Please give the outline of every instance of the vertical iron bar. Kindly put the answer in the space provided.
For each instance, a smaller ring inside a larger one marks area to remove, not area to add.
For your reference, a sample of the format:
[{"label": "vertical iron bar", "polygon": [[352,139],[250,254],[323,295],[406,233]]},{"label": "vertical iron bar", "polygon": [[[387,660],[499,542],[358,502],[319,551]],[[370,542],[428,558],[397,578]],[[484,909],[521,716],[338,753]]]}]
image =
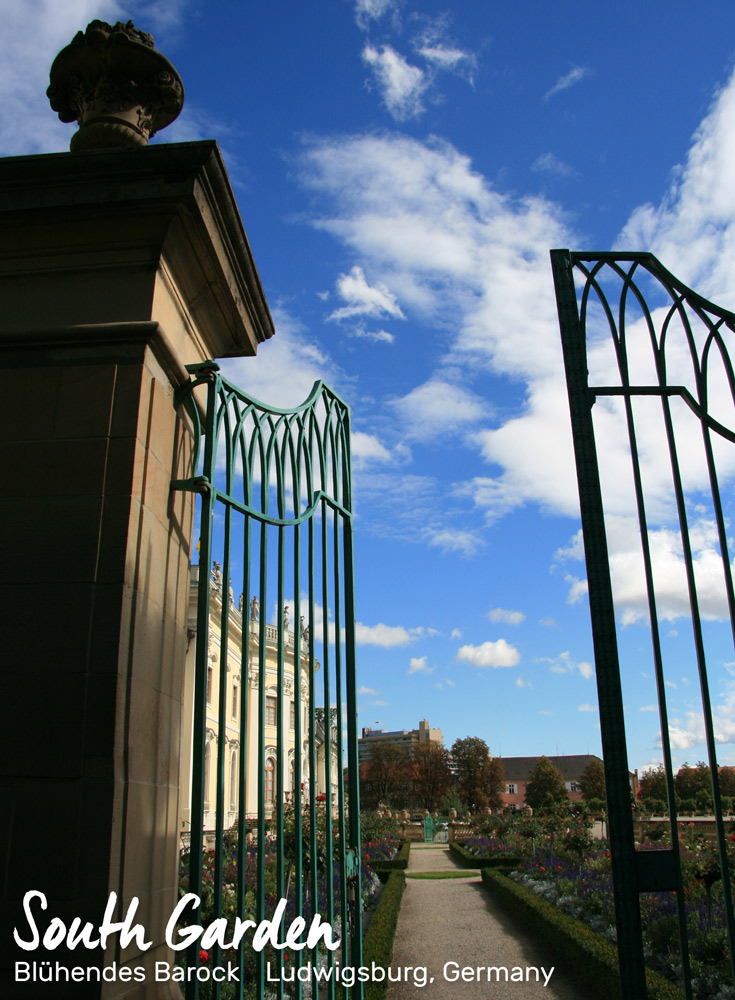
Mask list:
[{"label": "vertical iron bar", "polygon": [[[702,702],[706,743],[711,774],[717,770],[716,744],[706,665],[705,649],[699,603],[681,472],[676,447],[669,396],[662,396],[662,402],[673,477],[687,581]],[[718,837],[718,852],[726,917],[726,928],[728,934],[731,972],[735,984],[735,930],[732,917],[733,909],[726,840],[722,815],[722,806],[719,797],[719,782],[713,782],[713,792],[717,793],[715,818]]]},{"label": "vertical iron bar", "polygon": [[646,987],[630,797],[629,775],[613,601],[600,481],[591,411],[593,400],[589,392],[584,331],[580,323],[569,250],[557,250],[550,253],[557,299],[580,499],[580,507],[589,589],[589,599],[595,657],[601,731],[609,811],[609,830],[622,995],[628,1000],[646,1000]]},{"label": "vertical iron bar", "polygon": [[[214,487],[215,443],[214,425],[219,384],[219,374],[213,369],[208,372],[206,409],[204,431],[205,435],[201,495],[201,523],[199,569],[197,600],[197,626],[195,660],[194,709],[193,727],[194,741],[192,752],[192,784],[190,818],[189,891],[201,895],[203,859],[203,846],[207,681],[209,612],[209,580],[212,544],[212,521],[216,492]],[[198,968],[200,950],[194,943],[187,951],[186,962],[187,968]],[[195,978],[187,983],[186,994],[187,1000],[199,1000],[199,981]]]}]

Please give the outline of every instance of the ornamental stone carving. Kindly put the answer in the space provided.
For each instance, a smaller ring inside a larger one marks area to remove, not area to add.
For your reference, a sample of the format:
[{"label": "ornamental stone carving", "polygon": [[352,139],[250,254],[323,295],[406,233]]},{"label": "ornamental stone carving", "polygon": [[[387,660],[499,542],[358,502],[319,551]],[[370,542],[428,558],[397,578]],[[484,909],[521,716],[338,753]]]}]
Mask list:
[{"label": "ornamental stone carving", "polygon": [[136,28],[131,21],[113,25],[95,19],[56,56],[50,71],[50,83],[47,94],[52,108],[64,123],[76,121],[80,127],[71,140],[71,151],[90,149],[145,146],[153,135],[176,119],[183,107],[184,93],[181,78],[171,63],[155,49],[152,36]]}]

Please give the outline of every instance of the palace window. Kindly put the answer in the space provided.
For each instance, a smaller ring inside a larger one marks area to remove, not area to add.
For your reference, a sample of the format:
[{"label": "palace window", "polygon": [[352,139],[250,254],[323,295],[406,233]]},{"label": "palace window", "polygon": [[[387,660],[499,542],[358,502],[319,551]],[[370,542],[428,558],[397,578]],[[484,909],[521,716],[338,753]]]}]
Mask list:
[{"label": "palace window", "polygon": [[296,713],[296,708],[295,701],[291,700],[290,705],[290,729],[295,729]]},{"label": "palace window", "polygon": [[266,696],[265,715],[265,721],[266,725],[273,726],[277,725],[277,696]]},{"label": "palace window", "polygon": [[232,702],[232,718],[236,721],[238,717],[239,695],[239,687],[237,683],[233,683]]},{"label": "palace window", "polygon": [[265,765],[265,796],[266,804],[273,804],[275,800],[275,760],[271,757],[267,757]]},{"label": "palace window", "polygon": [[213,668],[210,662],[207,668],[207,692],[206,699],[208,704],[212,704],[213,675]]},{"label": "palace window", "polygon": [[516,785],[512,783],[508,784],[506,784],[506,793],[509,794],[516,794]]}]

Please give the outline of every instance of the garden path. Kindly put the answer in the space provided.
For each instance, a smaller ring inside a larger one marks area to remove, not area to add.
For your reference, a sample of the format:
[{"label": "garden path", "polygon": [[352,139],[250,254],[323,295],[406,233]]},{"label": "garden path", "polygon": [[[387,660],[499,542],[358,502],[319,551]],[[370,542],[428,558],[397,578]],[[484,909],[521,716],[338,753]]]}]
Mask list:
[{"label": "garden path", "polygon": [[[412,845],[407,873],[407,880],[397,927],[391,970],[394,978],[401,969],[401,980],[388,987],[387,1000],[442,1000],[541,1000],[589,1000],[589,991],[582,988],[563,971],[554,967],[554,960],[544,946],[528,935],[518,923],[503,912],[482,886],[478,873],[467,871],[467,877],[449,877],[433,879],[413,879],[410,875],[423,872],[455,873],[460,870],[446,845]],[[508,967],[508,976],[523,974],[523,981],[497,981],[497,973],[493,972],[491,982],[487,977],[487,967]],[[414,970],[426,968],[429,979],[419,995]],[[538,969],[540,982],[535,980],[536,973],[528,970]]]}]

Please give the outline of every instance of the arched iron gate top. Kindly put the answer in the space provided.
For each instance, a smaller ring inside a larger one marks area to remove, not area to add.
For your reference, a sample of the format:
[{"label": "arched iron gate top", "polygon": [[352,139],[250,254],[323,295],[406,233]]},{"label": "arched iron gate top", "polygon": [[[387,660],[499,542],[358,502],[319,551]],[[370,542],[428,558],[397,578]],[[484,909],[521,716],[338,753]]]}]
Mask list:
[{"label": "arched iron gate top", "polygon": [[[623,996],[637,1000],[646,997],[639,893],[655,889],[676,892],[682,982],[688,999],[693,997],[688,916],[684,897],[679,830],[674,786],[658,581],[652,549],[653,522],[646,496],[646,460],[652,445],[650,427],[636,410],[646,400],[660,403],[660,446],[667,451],[670,469],[666,501],[676,526],[684,569],[687,615],[690,619],[702,702],[702,721],[711,775],[724,920],[729,946],[731,974],[735,985],[735,923],[720,789],[703,616],[691,536],[691,479],[677,430],[681,420],[673,405],[680,399],[695,417],[701,430],[702,467],[706,469],[707,509],[716,527],[726,611],[735,638],[735,597],[730,546],[721,491],[721,442],[735,443],[735,376],[730,355],[735,339],[735,314],[712,303],[684,285],[650,253],[597,253],[554,250],[551,254],[569,400],[580,500],[599,699],[601,733],[607,785],[617,929]],[[605,456],[599,460],[593,404],[617,398],[622,405],[618,424],[627,438],[631,478],[630,508],[637,520],[656,682],[672,846],[670,851],[637,851],[634,843],[616,612],[608,548]]]},{"label": "arched iron gate top", "polygon": [[[195,660],[191,670],[193,747],[191,769],[190,834],[184,876],[189,891],[210,899],[214,920],[262,922],[282,910],[279,920],[281,942],[294,920],[305,919],[307,932],[317,913],[342,943],[337,952],[324,945],[305,951],[296,946],[253,955],[247,936],[232,954],[217,942],[204,959],[195,946],[187,950],[186,968],[196,970],[204,961],[215,967],[228,961],[251,974],[235,983],[211,984],[213,1000],[244,997],[254,984],[257,996],[301,997],[310,981],[314,996],[334,997],[339,989],[338,968],[361,965],[360,844],[349,407],[320,380],[302,404],[290,410],[265,405],[227,380],[213,362],[188,367],[192,378],[178,396],[194,424],[197,445],[189,478],[172,483],[172,488],[197,491],[201,510]],[[320,983],[297,974],[309,965],[329,973]],[[344,996],[362,1000],[362,982],[343,988]],[[197,978],[187,984],[187,1000],[199,997]]]}]

